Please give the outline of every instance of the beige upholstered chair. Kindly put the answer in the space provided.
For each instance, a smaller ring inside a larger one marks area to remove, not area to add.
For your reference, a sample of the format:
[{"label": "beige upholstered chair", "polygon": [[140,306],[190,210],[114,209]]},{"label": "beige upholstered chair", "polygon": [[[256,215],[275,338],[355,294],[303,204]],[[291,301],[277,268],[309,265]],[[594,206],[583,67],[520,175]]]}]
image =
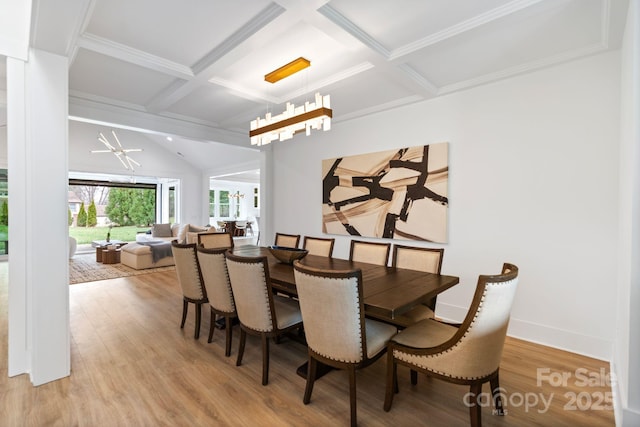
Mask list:
[{"label": "beige upholstered chair", "polygon": [[225,356],[230,357],[232,337],[232,320],[237,317],[232,291],[228,275],[225,256],[226,248],[210,249],[202,247],[197,247],[197,255],[203,280],[209,302],[211,313],[211,318],[208,342],[212,342],[213,334],[215,326],[216,315],[224,317],[225,321],[226,340],[225,351]]},{"label": "beige upholstered chair", "polygon": [[198,340],[200,331],[202,304],[207,303],[208,301],[199,266],[196,251],[196,244],[178,244],[176,240],[172,240],[172,249],[177,277],[183,293],[183,311],[182,315],[181,328],[185,327],[184,326],[188,310],[188,303],[194,303],[196,308],[196,321],[194,338]]},{"label": "beige upholstered chair", "polygon": [[247,221],[245,220],[239,220],[235,222],[234,233],[235,236],[245,236],[246,232],[247,225]]},{"label": "beige upholstered chair", "polygon": [[411,369],[452,383],[470,385],[471,404],[470,408],[471,426],[481,426],[481,408],[479,400],[483,383],[489,381],[498,414],[503,414],[502,402],[499,393],[499,377],[498,372],[512,305],[518,282],[518,269],[515,265],[504,263],[502,274],[491,276],[481,275],[478,280],[476,291],[469,310],[464,321],[459,328],[438,322],[433,319],[427,319],[405,329],[393,338],[388,344],[387,381],[384,409],[388,412],[391,408],[394,392],[397,392],[397,364],[407,366]]},{"label": "beige upholstered chair", "polygon": [[299,244],[300,239],[300,235],[295,235],[279,233],[276,233],[275,237],[275,241],[274,245],[288,247],[293,248],[297,248]]},{"label": "beige upholstered chair", "polygon": [[309,250],[307,254],[327,257],[331,257],[334,248],[335,238],[322,238],[305,236],[303,242],[303,249]]},{"label": "beige upholstered chair", "polygon": [[[401,245],[394,245],[392,255],[392,266],[400,268],[420,271],[437,274],[441,273],[442,262],[444,253],[444,249],[440,248],[431,248],[413,247]],[[436,296],[428,302],[417,306],[397,319],[397,324],[402,327],[405,327],[427,318],[435,318]]]},{"label": "beige upholstered chair", "polygon": [[217,232],[213,233],[198,233],[198,246],[206,248],[233,248],[234,245],[233,238],[229,232]]},{"label": "beige upholstered chair", "polygon": [[[364,317],[362,274],[359,269],[351,271],[331,271],[308,268],[295,261],[294,270],[296,284],[308,347],[309,362],[305,392],[303,400],[305,404],[309,404],[315,379],[318,362],[337,368],[347,370],[349,379],[350,391],[351,425],[356,426],[356,369],[368,366],[385,353],[387,341],[398,332],[394,326],[373,320]],[[330,327],[327,317],[331,317],[331,323],[337,327]]]},{"label": "beige upholstered chair", "polygon": [[391,244],[389,243],[375,242],[368,242],[355,240],[351,240],[349,260],[354,261],[386,266],[388,261]]},{"label": "beige upholstered chair", "polygon": [[278,337],[288,331],[303,326],[298,302],[292,298],[283,297],[274,294],[271,287],[267,257],[246,257],[236,256],[227,252],[227,266],[241,329],[240,343],[236,365],[240,366],[242,361],[247,333],[260,336],[262,341],[263,368],[262,377],[262,385],[268,385],[269,357],[269,337]]}]

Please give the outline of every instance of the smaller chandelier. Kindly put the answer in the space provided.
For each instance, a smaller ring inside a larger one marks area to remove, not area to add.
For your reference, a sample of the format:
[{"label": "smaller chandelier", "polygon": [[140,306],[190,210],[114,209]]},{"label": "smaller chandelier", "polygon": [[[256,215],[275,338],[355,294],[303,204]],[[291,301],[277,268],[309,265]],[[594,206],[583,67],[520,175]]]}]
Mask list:
[{"label": "smaller chandelier", "polygon": [[321,96],[318,92],[315,95],[315,102],[305,102],[305,104],[297,107],[290,103],[286,103],[286,110],[280,114],[273,117],[270,112],[266,114],[264,119],[258,118],[250,122],[250,134],[251,144],[260,146],[268,144],[272,141],[277,140],[283,141],[291,138],[298,132],[306,131],[306,135],[310,135],[312,129],[327,131],[331,128],[332,111],[330,107],[330,95]]},{"label": "smaller chandelier", "polygon": [[244,198],[244,194],[239,193],[239,191],[235,192],[237,193],[230,193],[228,194],[228,198],[230,199],[235,198],[233,199],[239,200],[240,198]]}]

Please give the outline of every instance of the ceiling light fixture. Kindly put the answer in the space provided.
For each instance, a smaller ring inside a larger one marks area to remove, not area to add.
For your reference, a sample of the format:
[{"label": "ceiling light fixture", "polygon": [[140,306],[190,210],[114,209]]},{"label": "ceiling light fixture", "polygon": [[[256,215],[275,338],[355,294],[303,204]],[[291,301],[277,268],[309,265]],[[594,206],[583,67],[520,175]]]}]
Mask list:
[{"label": "ceiling light fixture", "polygon": [[287,77],[310,66],[310,61],[302,57],[299,57],[291,62],[269,73],[264,76],[265,81],[272,83],[274,83]]},{"label": "ceiling light fixture", "polygon": [[315,93],[315,103],[307,102],[303,105],[296,107],[290,103],[286,103],[286,110],[281,114],[274,116],[268,113],[262,118],[251,121],[250,128],[250,134],[251,144],[260,146],[267,144],[277,139],[281,141],[291,139],[297,132],[306,131],[306,135],[310,135],[311,129],[327,131],[331,128],[332,111],[330,107],[330,95],[321,96],[319,93]]},{"label": "ceiling light fixture", "polygon": [[103,134],[99,131],[97,139],[105,145],[109,149],[105,150],[92,150],[91,153],[113,153],[127,170],[135,171],[134,164],[140,167],[141,165],[136,161],[129,156],[128,153],[133,152],[140,152],[144,150],[140,149],[125,149],[120,142],[115,132],[116,131],[111,130],[112,134],[117,144],[117,147],[111,144]]},{"label": "ceiling light fixture", "polygon": [[[297,132],[306,131],[306,135],[310,135],[311,129],[321,129],[325,131],[330,130],[331,126],[332,111],[330,107],[330,95],[322,96],[316,92],[314,102],[307,102],[297,107],[293,104],[288,102],[285,111],[278,115],[274,116],[269,112],[262,118],[251,121],[249,134],[252,145],[262,146],[276,140],[282,141],[292,138]],[[300,57],[293,61],[265,75],[265,81],[274,83],[310,66],[310,60]]]}]

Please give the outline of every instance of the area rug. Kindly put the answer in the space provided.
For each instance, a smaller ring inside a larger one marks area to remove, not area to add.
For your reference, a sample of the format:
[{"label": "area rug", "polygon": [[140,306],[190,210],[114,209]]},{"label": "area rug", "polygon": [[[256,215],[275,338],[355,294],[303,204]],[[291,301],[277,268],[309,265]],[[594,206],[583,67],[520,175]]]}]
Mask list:
[{"label": "area rug", "polygon": [[88,253],[86,254],[77,254],[69,260],[69,283],[74,284],[102,280],[131,276],[145,274],[162,271],[167,271],[174,270],[175,266],[169,266],[138,270],[134,269],[119,263],[117,264],[104,264],[96,262],[95,257],[95,253]]}]

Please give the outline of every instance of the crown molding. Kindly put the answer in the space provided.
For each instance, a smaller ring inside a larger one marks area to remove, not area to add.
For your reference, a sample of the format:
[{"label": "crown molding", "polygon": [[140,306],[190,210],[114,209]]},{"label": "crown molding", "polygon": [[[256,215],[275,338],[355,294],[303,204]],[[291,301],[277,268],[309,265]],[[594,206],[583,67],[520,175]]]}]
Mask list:
[{"label": "crown molding", "polygon": [[466,20],[408,44],[393,50],[389,55],[389,59],[393,60],[438,43],[491,22],[509,15],[529,7],[544,0],[516,0]]},{"label": "crown molding", "polygon": [[168,75],[188,80],[194,77],[194,74],[190,68],[183,65],[148,53],[89,33],[85,33],[77,39],[77,46],[89,50],[99,53],[130,63]]}]

